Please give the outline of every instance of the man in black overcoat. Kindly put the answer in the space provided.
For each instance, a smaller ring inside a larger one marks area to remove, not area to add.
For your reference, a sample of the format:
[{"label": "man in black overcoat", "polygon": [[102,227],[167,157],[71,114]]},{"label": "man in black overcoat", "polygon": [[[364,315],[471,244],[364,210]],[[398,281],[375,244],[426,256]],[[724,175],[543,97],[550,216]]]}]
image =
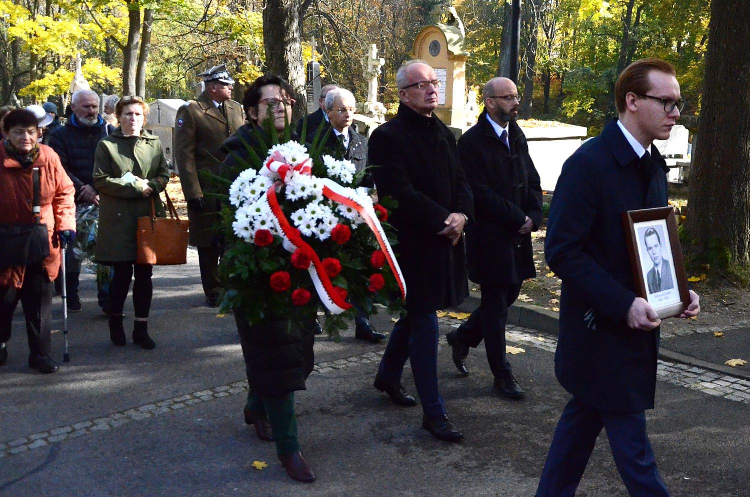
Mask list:
[{"label": "man in black overcoat", "polygon": [[[599,432],[604,428],[621,478],[632,496],[665,497],[669,494],[659,473],[646,431],[645,409],[654,408],[660,319],[647,301],[637,296],[621,217],[626,211],[667,206],[666,163],[652,143],[654,139],[666,140],[680,113],[680,88],[671,65],[658,59],[643,59],[628,66],[618,78],[615,89],[618,120],[607,124],[600,135],[584,144],[566,161],[554,192],[548,223],[545,252],[549,266],[562,280],[559,338],[555,358],[556,375],[561,384],[572,396],[558,423],[537,491],[537,497],[574,496]],[[691,302],[680,317],[696,316],[700,310],[698,296],[690,290]]]},{"label": "man in black overcoat", "polygon": [[462,374],[468,374],[464,361],[470,347],[476,348],[484,338],[487,357],[494,379],[494,389],[503,396],[514,399],[521,399],[526,394],[514,378],[506,353],[505,329],[508,307],[517,299],[524,279],[536,277],[530,233],[538,229],[542,221],[542,195],[539,177],[529,153],[526,138],[516,121],[519,107],[518,91],[514,82],[507,78],[494,78],[485,85],[483,93],[485,109],[479,117],[477,124],[467,131],[458,141],[459,158],[473,192],[476,223],[466,231],[469,279],[481,285],[481,303],[464,324],[447,335],[448,343],[452,346],[454,363]]},{"label": "man in black overcoat", "polygon": [[438,390],[437,374],[438,324],[436,310],[459,304],[468,294],[463,237],[464,224],[473,216],[473,205],[470,188],[457,159],[455,138],[451,132],[433,113],[438,104],[439,80],[431,67],[422,61],[408,61],[399,69],[396,80],[401,102],[396,118],[375,129],[369,140],[369,160],[379,195],[393,197],[399,203],[389,219],[398,232],[397,257],[407,286],[406,313],[394,326],[374,383],[375,388],[388,394],[395,403],[408,406],[417,404],[415,399],[406,393],[400,384],[405,360],[410,359],[416,388],[423,406],[423,427],[439,439],[457,443],[463,435],[448,419],[444,402]]}]

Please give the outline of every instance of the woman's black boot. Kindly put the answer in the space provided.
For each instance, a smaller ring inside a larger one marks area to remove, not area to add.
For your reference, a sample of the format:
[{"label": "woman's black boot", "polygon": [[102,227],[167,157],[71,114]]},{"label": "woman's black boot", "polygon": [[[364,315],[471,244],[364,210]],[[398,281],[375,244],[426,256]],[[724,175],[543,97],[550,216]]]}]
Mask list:
[{"label": "woman's black boot", "polygon": [[149,337],[147,327],[147,321],[139,321],[137,320],[134,322],[133,339],[134,344],[140,345],[144,349],[151,350],[149,349],[154,349],[156,345],[154,341]]},{"label": "woman's black boot", "polygon": [[121,314],[117,315],[113,314],[109,314],[109,323],[110,337],[112,342],[117,346],[125,346],[127,342],[123,324],[123,315]]}]

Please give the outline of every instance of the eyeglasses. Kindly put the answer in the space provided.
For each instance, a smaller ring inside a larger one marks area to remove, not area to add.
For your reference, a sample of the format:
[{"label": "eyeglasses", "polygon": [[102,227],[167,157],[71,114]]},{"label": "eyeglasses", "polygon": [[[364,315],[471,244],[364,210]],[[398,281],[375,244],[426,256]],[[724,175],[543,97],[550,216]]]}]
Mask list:
[{"label": "eyeglasses", "polygon": [[269,107],[276,108],[279,104],[283,104],[283,106],[291,106],[295,104],[297,100],[290,98],[283,99],[273,98],[260,99],[259,103],[266,103]]},{"label": "eyeglasses", "polygon": [[435,79],[433,80],[427,80],[421,81],[405,86],[400,89],[406,89],[410,88],[415,87],[420,90],[424,90],[427,86],[432,85],[435,89],[439,89],[441,85],[440,80]]},{"label": "eyeglasses", "polygon": [[654,100],[659,101],[663,104],[664,112],[668,113],[672,112],[676,107],[680,113],[683,109],[685,104],[685,100],[676,101],[672,99],[657,97],[649,95],[641,94],[637,94],[638,96]]},{"label": "eyeglasses", "polygon": [[353,107],[344,107],[335,109],[339,114],[343,114],[348,113],[354,114],[355,110],[355,108]]},{"label": "eyeglasses", "polygon": [[495,98],[504,100],[509,103],[516,101],[516,102],[520,102],[522,97],[518,95],[508,94],[510,95],[494,96],[488,96],[484,98],[488,98],[493,99]]}]

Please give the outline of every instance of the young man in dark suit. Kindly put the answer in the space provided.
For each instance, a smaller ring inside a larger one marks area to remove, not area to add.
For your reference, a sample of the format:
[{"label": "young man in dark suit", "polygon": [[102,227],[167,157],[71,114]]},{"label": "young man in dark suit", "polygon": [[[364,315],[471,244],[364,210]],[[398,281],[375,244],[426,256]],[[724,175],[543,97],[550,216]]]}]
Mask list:
[{"label": "young man in dark suit", "polygon": [[[580,147],[565,163],[556,187],[548,223],[545,252],[549,266],[562,280],[559,339],[555,359],[555,372],[561,384],[572,396],[561,416],[547,458],[536,495],[542,497],[574,495],[600,431],[606,429],[614,459],[623,482],[632,496],[665,497],[669,494],[657,468],[646,430],[645,410],[654,408],[660,318],[646,300],[636,295],[621,216],[625,211],[667,206],[667,187],[665,162],[651,142],[667,139],[680,114],[682,103],[674,69],[670,64],[658,59],[643,59],[628,66],[618,78],[615,89],[618,120],[607,124],[600,135]],[[698,296],[690,290],[691,302],[680,317],[696,316],[700,310]]]}]

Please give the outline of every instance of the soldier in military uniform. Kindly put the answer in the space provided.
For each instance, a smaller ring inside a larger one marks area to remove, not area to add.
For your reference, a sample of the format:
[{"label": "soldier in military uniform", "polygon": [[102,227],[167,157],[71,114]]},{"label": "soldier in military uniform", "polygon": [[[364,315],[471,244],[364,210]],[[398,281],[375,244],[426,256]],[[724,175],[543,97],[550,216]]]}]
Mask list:
[{"label": "soldier in military uniform", "polygon": [[226,153],[221,151],[221,144],[244,124],[245,119],[242,106],[230,98],[234,82],[223,63],[199,74],[203,79],[205,89],[196,100],[190,100],[177,111],[175,127],[175,156],[184,195],[187,201],[190,224],[190,244],[197,247],[202,284],[208,305],[215,308],[218,304],[219,286],[218,270],[219,250],[212,242],[214,235],[213,226],[220,221],[218,200],[204,198],[203,190],[208,186],[198,171],[204,170],[218,173]]}]

